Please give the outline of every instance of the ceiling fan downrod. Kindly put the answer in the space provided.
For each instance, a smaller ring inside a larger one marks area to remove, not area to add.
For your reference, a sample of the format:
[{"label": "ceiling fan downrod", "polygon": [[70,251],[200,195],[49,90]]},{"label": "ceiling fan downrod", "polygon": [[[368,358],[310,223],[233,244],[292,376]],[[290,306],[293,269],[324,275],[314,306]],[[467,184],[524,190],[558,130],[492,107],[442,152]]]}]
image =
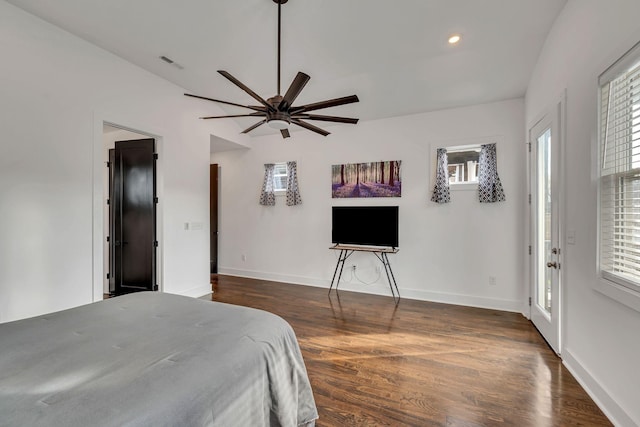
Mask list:
[{"label": "ceiling fan downrod", "polygon": [[288,0],[272,0],[278,4],[278,28],[277,33],[278,31],[277,42],[277,96],[281,95],[281,5],[287,3]]}]

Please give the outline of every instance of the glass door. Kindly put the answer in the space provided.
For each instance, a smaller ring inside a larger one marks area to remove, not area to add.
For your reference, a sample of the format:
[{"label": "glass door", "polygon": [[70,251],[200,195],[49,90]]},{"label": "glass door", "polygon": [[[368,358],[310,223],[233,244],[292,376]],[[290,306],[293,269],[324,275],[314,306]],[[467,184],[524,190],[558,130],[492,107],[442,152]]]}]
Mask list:
[{"label": "glass door", "polygon": [[561,263],[560,232],[559,161],[561,149],[557,121],[548,114],[529,131],[530,141],[531,165],[530,169],[531,249],[531,292],[530,296],[531,320],[551,347],[559,354],[560,346],[560,273]]}]

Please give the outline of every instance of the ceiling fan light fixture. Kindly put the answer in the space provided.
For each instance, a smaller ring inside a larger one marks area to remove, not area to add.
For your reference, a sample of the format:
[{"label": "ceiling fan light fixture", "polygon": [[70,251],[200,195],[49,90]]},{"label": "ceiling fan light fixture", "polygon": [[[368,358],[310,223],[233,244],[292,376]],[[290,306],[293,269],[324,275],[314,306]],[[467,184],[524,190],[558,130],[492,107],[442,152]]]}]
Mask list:
[{"label": "ceiling fan light fixture", "polygon": [[289,128],[290,124],[288,121],[280,119],[273,119],[269,121],[268,122],[268,126],[274,129],[280,130],[287,129]]}]

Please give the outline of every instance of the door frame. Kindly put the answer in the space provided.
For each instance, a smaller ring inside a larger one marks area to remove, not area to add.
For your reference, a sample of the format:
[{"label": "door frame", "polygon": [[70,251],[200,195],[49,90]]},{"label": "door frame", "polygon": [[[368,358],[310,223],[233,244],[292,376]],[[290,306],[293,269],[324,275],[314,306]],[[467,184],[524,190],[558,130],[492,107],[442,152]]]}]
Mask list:
[{"label": "door frame", "polygon": [[557,210],[558,245],[561,251],[558,258],[560,265],[558,273],[558,300],[555,304],[557,308],[557,330],[558,338],[557,349],[550,346],[560,357],[563,351],[565,331],[564,313],[566,312],[565,284],[565,273],[566,269],[563,265],[567,253],[565,233],[566,209],[565,187],[566,183],[565,175],[566,165],[566,88],[552,105],[528,124],[526,129],[527,139],[526,144],[528,148],[526,152],[527,176],[526,234],[528,238],[526,256],[525,270],[527,287],[527,292],[525,296],[525,314],[528,319],[532,320],[533,301],[535,289],[535,257],[533,253],[535,232],[535,225],[532,199],[534,194],[533,169],[533,142],[531,138],[531,131],[546,118],[556,130],[551,137],[557,139],[558,153],[557,191],[558,195]]},{"label": "door frame", "polygon": [[104,148],[103,126],[107,125],[155,139],[157,153],[159,158],[156,162],[156,195],[160,201],[156,205],[156,239],[158,243],[156,250],[156,280],[160,293],[164,290],[163,272],[164,268],[164,252],[163,248],[164,236],[164,223],[163,219],[164,209],[163,160],[164,145],[162,136],[164,132],[144,123],[132,123],[129,117],[120,117],[115,113],[110,114],[94,111],[93,124],[92,165],[92,186],[93,190],[92,213],[92,289],[92,301],[103,301],[103,288],[106,272],[104,268],[104,227],[105,221],[104,204],[109,195],[105,193],[104,185],[106,162],[108,158],[108,153]]}]

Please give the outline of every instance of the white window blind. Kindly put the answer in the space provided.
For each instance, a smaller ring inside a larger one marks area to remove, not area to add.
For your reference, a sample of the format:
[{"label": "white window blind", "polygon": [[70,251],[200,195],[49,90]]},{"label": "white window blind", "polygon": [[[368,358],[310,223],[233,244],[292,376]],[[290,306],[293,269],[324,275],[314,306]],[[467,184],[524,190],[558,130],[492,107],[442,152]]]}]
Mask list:
[{"label": "white window blind", "polygon": [[630,51],[600,77],[600,121],[599,125],[600,157],[600,270],[603,277],[625,287],[640,291],[640,49],[639,45]]}]

